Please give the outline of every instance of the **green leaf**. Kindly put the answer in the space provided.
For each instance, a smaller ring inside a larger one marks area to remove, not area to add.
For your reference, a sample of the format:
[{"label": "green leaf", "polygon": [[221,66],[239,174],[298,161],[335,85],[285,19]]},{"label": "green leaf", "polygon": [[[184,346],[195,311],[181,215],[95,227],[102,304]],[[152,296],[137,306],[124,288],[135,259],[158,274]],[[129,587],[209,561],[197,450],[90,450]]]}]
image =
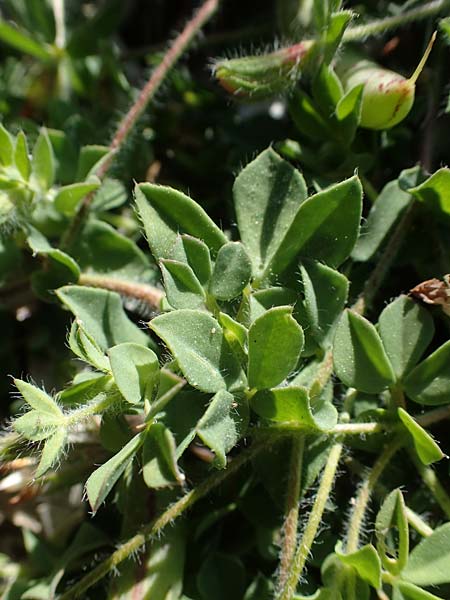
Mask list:
[{"label": "green leaf", "polygon": [[252,272],[252,267],[250,259],[243,245],[239,242],[229,242],[221,247],[217,255],[209,287],[210,293],[219,300],[230,300],[237,297],[249,283]]},{"label": "green leaf", "polygon": [[339,101],[336,107],[336,118],[338,122],[340,137],[343,137],[345,143],[350,144],[353,140],[360,122],[363,93],[363,85],[356,86],[347,92]]},{"label": "green leaf", "polygon": [[143,223],[148,243],[155,258],[172,258],[171,251],[173,246],[176,241],[178,232],[186,233],[203,240],[210,250],[216,253],[222,245],[228,241],[225,235],[214,223],[200,206],[193,200],[181,192],[168,187],[147,183],[137,185],[135,189],[135,195],[138,212]]},{"label": "green leaf", "polygon": [[402,573],[402,577],[411,583],[421,586],[438,585],[446,583],[450,583],[450,571],[448,567],[450,563],[450,523],[446,523],[435,529],[431,536],[424,539],[414,548],[409,557],[408,564]]},{"label": "green leaf", "polygon": [[414,445],[421,462],[427,465],[442,459],[444,455],[434,440],[401,406],[398,410],[398,414],[402,422],[413,438]]},{"label": "green leaf", "polygon": [[36,479],[46,473],[55,463],[63,452],[66,441],[67,432],[64,427],[59,427],[52,436],[47,439],[44,446],[39,464],[35,475]]},{"label": "green leaf", "polygon": [[174,437],[170,430],[161,423],[154,423],[150,428],[145,437],[143,448],[143,477],[147,487],[156,489],[176,485],[180,485],[184,482],[185,478],[178,468],[176,456],[176,445]]},{"label": "green leaf", "polygon": [[[321,572],[323,585],[340,594],[336,597],[344,600],[348,600],[347,591],[349,587],[354,590],[354,594],[357,600],[369,600],[371,595],[369,586],[367,582],[357,575],[354,568],[346,565],[339,558],[336,553],[330,553],[321,564]],[[333,595],[331,600],[336,600]]]},{"label": "green leaf", "polygon": [[[96,398],[112,385],[113,379],[111,375],[105,375],[101,373],[93,371],[84,371],[75,376],[71,386],[61,391],[59,397],[64,406],[78,406],[82,403],[85,403]],[[72,330],[69,336],[69,347],[71,340]]]},{"label": "green leaf", "polygon": [[[103,180],[98,190],[95,194],[91,206],[91,210],[97,212],[103,212],[108,211],[123,205],[128,200],[128,192],[124,184],[118,180],[106,177]],[[94,180],[96,176],[92,174],[88,179]]]},{"label": "green leaf", "polygon": [[360,236],[351,255],[354,260],[363,262],[372,258],[385,241],[394,225],[395,225],[411,201],[411,195],[402,190],[399,185],[398,180],[394,180],[385,185],[372,207],[366,220],[362,225]]},{"label": "green leaf", "polygon": [[112,453],[117,453],[132,438],[132,433],[124,414],[114,414],[110,411],[102,414],[100,429],[99,433],[101,445]]},{"label": "green leaf", "polygon": [[350,310],[345,310],[338,324],[335,337],[333,354],[335,371],[338,377],[348,386],[367,393],[379,393],[385,389],[394,382],[395,376],[376,329],[368,320]]},{"label": "green leaf", "polygon": [[64,428],[65,419],[61,410],[54,400],[42,390],[25,381],[18,379],[14,379],[14,383],[26,402],[31,406],[33,410],[29,411],[17,419],[13,421],[13,426],[16,432],[33,441],[37,441],[49,438],[55,432],[56,428],[60,427]]},{"label": "green leaf", "polygon": [[405,504],[402,493],[399,489],[395,489],[386,497],[377,515],[375,523],[375,529],[377,541],[377,548],[383,567],[394,575],[398,575],[403,569],[407,563],[409,552],[409,530]]},{"label": "green leaf", "polygon": [[393,590],[398,590],[401,594],[400,599],[395,595],[394,600],[445,600],[442,598],[437,596],[410,583],[399,580],[394,586]]},{"label": "green leaf", "polygon": [[32,173],[34,178],[43,190],[48,190],[53,185],[55,177],[55,159],[52,146],[47,131],[43,127],[33,149],[32,168]]},{"label": "green leaf", "polygon": [[14,383],[26,402],[34,409],[41,413],[60,418],[64,417],[61,410],[51,396],[47,394],[42,390],[25,381],[18,379],[14,379]]},{"label": "green leaf", "polygon": [[269,579],[265,577],[259,572],[256,578],[252,582],[247,589],[243,600],[272,600],[274,592],[274,588],[273,584]]},{"label": "green leaf", "polygon": [[359,577],[370,584],[374,589],[381,589],[381,562],[375,547],[369,544],[362,547],[356,551],[349,554],[341,553],[336,548],[336,553],[340,560],[346,565],[353,567],[357,572]]},{"label": "green leaf", "polygon": [[321,404],[311,406],[307,389],[302,387],[290,387],[276,388],[257,392],[251,399],[251,407],[259,416],[277,422],[294,422],[304,426],[307,429],[314,431],[324,431],[330,429],[336,425],[337,419],[337,412],[331,403]]},{"label": "green leaf", "polygon": [[345,276],[321,263],[310,260],[304,260],[300,266],[300,274],[303,287],[304,299],[296,308],[295,314],[305,333],[306,346],[305,350],[314,351],[316,347],[327,348],[331,343],[330,339],[334,333],[336,323],[344,308],[348,292],[348,281]]},{"label": "green leaf", "polygon": [[233,188],[234,201],[239,229],[242,241],[248,251],[253,267],[253,275],[261,280],[264,273],[270,270],[272,261],[294,218],[300,205],[306,198],[306,185],[301,174],[271,149],[267,149],[243,169],[236,179]]},{"label": "green leaf", "polygon": [[209,554],[203,563],[197,575],[197,586],[200,593],[201,600],[239,600],[243,597],[245,589],[245,571],[241,561],[237,558],[228,554]]},{"label": "green leaf", "polygon": [[210,254],[209,250],[205,243],[198,239],[187,234],[179,235],[172,250],[173,259],[188,264],[191,268],[202,285],[206,287],[210,279],[212,272],[212,268]]},{"label": "green leaf", "polygon": [[401,295],[384,309],[379,318],[378,329],[384,348],[398,380],[413,368],[421,357],[434,336],[434,322],[428,311],[405,295]]},{"label": "green leaf", "polygon": [[164,281],[164,285],[168,301],[171,306],[177,309],[182,309],[197,308],[203,305],[206,299],[206,295],[202,286],[191,267],[187,264],[175,260],[167,259],[160,259],[160,265]]},{"label": "green leaf", "polygon": [[199,421],[196,428],[196,433],[203,443],[211,449],[215,455],[214,465],[221,469],[226,467],[226,453],[234,447],[238,440],[239,435],[235,421],[232,416],[234,408],[234,400],[232,394],[224,390],[219,390],[212,399],[206,411]]},{"label": "green leaf", "polygon": [[225,339],[219,323],[211,316],[203,312],[185,309],[175,311],[155,317],[149,324],[150,328],[166,343],[184,375],[192,386],[204,392],[216,392],[222,389],[241,389],[245,384],[245,377],[237,361]]},{"label": "green leaf", "polygon": [[313,98],[326,118],[330,118],[336,110],[336,107],[343,95],[343,88],[339,79],[333,69],[325,64],[322,64],[312,83],[312,90]]},{"label": "green leaf", "polygon": [[134,343],[124,343],[112,347],[108,351],[112,372],[117,386],[120,392],[126,400],[132,404],[138,403],[146,399],[151,401],[154,389],[158,382],[159,368],[159,364],[158,359],[155,353],[147,347]]},{"label": "green leaf", "polygon": [[177,447],[176,453],[178,461],[196,436],[196,428],[199,421],[205,412],[205,397],[196,390],[180,391],[178,391],[164,408],[164,423],[171,431],[175,438]]},{"label": "green leaf", "polygon": [[135,436],[115,455],[91,474],[86,483],[86,490],[88,499],[93,512],[95,513],[125,470],[144,441],[145,432],[142,432]]},{"label": "green leaf", "polygon": [[31,410],[13,421],[13,427],[15,431],[27,439],[33,441],[40,441],[49,438],[55,431],[59,427],[64,424],[64,420],[62,416],[38,411],[39,410]]},{"label": "green leaf", "polygon": [[97,369],[106,373],[110,373],[110,363],[108,358],[100,348],[92,336],[90,336],[83,326],[76,321],[73,321],[69,337],[69,344],[72,351],[80,358]]},{"label": "green leaf", "polygon": [[150,338],[128,319],[122,306],[120,296],[116,293],[104,290],[73,285],[64,287],[56,291],[57,296],[69,309],[82,324],[87,333],[93,338],[102,351],[121,343],[132,342],[147,346],[151,344]]},{"label": "green leaf", "polygon": [[409,398],[420,404],[429,405],[437,405],[448,404],[450,396],[450,372],[448,367],[450,359],[450,340],[441,346],[433,353],[412,370],[404,380],[404,389]]},{"label": "green leaf", "polygon": [[246,352],[248,337],[248,330],[240,323],[231,318],[228,314],[221,312],[219,315],[219,321],[223,328],[223,332],[226,339],[234,351],[237,350],[236,343],[238,347],[237,355],[242,357],[242,354]]},{"label": "green leaf", "polygon": [[320,260],[333,267],[339,266],[350,254],[358,236],[362,204],[362,191],[361,184],[356,176],[325,189],[302,203],[295,217],[292,221],[271,262],[271,272],[280,274],[298,256]]},{"label": "green leaf", "polygon": [[280,383],[294,370],[297,365],[304,341],[304,337],[302,329],[292,316],[292,306],[283,306],[270,309],[255,321],[249,329],[248,340],[248,381],[251,388],[261,389],[274,387]]},{"label": "green leaf", "polygon": [[38,42],[23,31],[20,31],[17,27],[10,25],[3,20],[0,20],[0,40],[9,45],[20,52],[28,54],[42,61],[50,61],[54,58],[49,47],[48,46]]},{"label": "green leaf", "polygon": [[410,189],[418,186],[422,183],[427,179],[429,174],[424,168],[419,164],[412,167],[402,170],[398,178],[398,184],[400,188],[404,191],[409,193]]},{"label": "green leaf", "polygon": [[4,166],[8,166],[12,165],[14,158],[14,147],[13,138],[0,122],[0,161]]},{"label": "green leaf", "polygon": [[27,141],[24,133],[21,131],[17,134],[14,152],[14,161],[17,169],[24,180],[28,181],[31,171],[31,164],[28,152]]},{"label": "green leaf", "polygon": [[[109,360],[103,353],[93,339],[85,330],[80,323],[74,320],[71,325],[68,338],[68,344],[71,351],[80,359],[88,364],[90,364],[96,368],[99,368],[98,360],[99,358],[101,362],[104,357],[107,362],[104,366],[109,370],[110,370]],[[82,330],[85,336],[80,336],[80,330]],[[86,348],[83,342],[87,341]],[[91,350],[93,350],[93,354],[90,354]],[[104,370],[102,365],[101,371]]]},{"label": "green leaf", "polygon": [[[323,45],[323,53],[324,61],[328,64],[333,58],[339,46],[346,28],[353,18],[355,14],[350,10],[338,10],[338,7],[335,1],[335,5],[333,8],[336,12],[330,16],[324,39],[322,43]],[[323,0],[314,0],[320,2]]]},{"label": "green leaf", "polygon": [[91,192],[97,190],[100,186],[100,181],[96,178],[89,182],[83,182],[71,184],[61,187],[56,194],[54,201],[55,206],[58,211],[67,216],[73,216],[75,213],[81,200]]},{"label": "green leaf", "polygon": [[38,294],[48,300],[53,298],[52,290],[65,284],[74,282],[78,280],[80,273],[79,266],[73,258],[59,249],[52,247],[47,239],[35,228],[28,224],[27,227],[27,241],[34,255],[36,254],[50,258],[47,262],[45,269],[33,273],[32,278],[33,286]]},{"label": "green leaf", "polygon": [[83,235],[78,237],[70,248],[71,255],[76,259],[82,271],[86,273],[91,273],[118,277],[134,281],[138,280],[142,282],[154,281],[154,270],[151,266],[148,258],[132,240],[122,235],[107,223],[94,219],[90,219],[83,229]]},{"label": "green leaf", "polygon": [[324,119],[316,108],[311,98],[304,92],[300,90],[296,90],[293,94],[289,106],[289,113],[296,127],[302,135],[308,138],[312,141],[322,140],[326,140],[332,137],[332,129],[326,119]]},{"label": "green leaf", "polygon": [[99,167],[109,156],[111,152],[109,146],[93,145],[88,145],[81,148],[78,160],[77,172],[75,179],[77,181],[83,181],[91,175],[95,175],[96,171]]},{"label": "green leaf", "polygon": [[261,316],[269,309],[278,306],[294,305],[298,299],[298,293],[291,289],[283,287],[274,287],[256,291],[251,294],[249,300],[249,312],[248,319],[249,323],[254,322],[257,318]]},{"label": "green leaf", "polygon": [[445,167],[438,170],[425,181],[419,185],[408,190],[414,197],[425,204],[429,208],[438,214],[443,214],[450,215],[450,169]]}]

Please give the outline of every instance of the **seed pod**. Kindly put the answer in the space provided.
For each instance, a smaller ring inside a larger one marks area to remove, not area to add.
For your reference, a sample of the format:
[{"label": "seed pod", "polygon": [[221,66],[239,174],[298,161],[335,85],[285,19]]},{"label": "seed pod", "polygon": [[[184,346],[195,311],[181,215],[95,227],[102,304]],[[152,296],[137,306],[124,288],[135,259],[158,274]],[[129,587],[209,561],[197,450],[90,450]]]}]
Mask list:
[{"label": "seed pod", "polygon": [[430,53],[436,36],[434,33],[420,62],[413,75],[408,79],[393,71],[382,68],[375,63],[368,60],[360,60],[348,67],[349,59],[345,60],[342,69],[337,68],[345,90],[345,92],[359,85],[364,85],[361,113],[360,127],[377,130],[388,129],[400,123],[409,113],[414,103],[416,81],[422,71]]},{"label": "seed pod", "polygon": [[271,53],[259,56],[252,56],[220,61],[216,63],[214,70],[215,77],[222,86],[229,92],[240,98],[253,99],[261,99],[284,91],[290,87],[297,79],[310,54],[315,42],[308,40],[279,50]]}]

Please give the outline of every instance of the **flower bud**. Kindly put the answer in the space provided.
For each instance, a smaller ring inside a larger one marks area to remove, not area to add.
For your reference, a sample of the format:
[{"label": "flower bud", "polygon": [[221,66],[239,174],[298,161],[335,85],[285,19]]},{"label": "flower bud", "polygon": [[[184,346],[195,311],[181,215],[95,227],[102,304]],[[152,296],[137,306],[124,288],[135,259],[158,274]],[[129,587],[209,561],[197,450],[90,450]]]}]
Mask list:
[{"label": "flower bud", "polygon": [[382,68],[375,63],[368,60],[360,60],[341,71],[340,76],[346,92],[359,85],[364,85],[360,123],[361,127],[377,130],[388,129],[400,123],[409,113],[414,103],[416,81],[422,70],[431,51],[436,35],[434,33],[417,68],[411,78],[407,79],[394,71]]},{"label": "flower bud", "polygon": [[295,82],[301,69],[307,60],[315,43],[311,41],[305,41],[268,54],[257,56],[251,56],[220,61],[215,64],[214,73],[219,83],[229,92],[240,98],[259,99],[283,92]]}]

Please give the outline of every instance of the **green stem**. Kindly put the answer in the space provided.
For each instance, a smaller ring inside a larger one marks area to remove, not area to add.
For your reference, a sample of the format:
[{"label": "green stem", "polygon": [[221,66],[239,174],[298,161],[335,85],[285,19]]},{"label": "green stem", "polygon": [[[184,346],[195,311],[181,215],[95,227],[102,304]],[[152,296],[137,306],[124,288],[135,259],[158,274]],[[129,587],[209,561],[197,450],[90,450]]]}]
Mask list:
[{"label": "green stem", "polygon": [[342,443],[335,443],[331,449],[326,465],[323,472],[319,488],[307,523],[301,540],[298,546],[287,581],[282,591],[276,596],[277,600],[292,600],[295,593],[296,587],[302,573],[320,524],[324,510],[332,488],[343,447]]},{"label": "green stem", "polygon": [[363,315],[371,305],[387,273],[391,267],[399,251],[406,233],[410,228],[411,223],[414,213],[415,204],[412,200],[406,209],[388,242],[375,268],[367,280],[360,296],[352,308],[356,312]]},{"label": "green stem", "polygon": [[186,380],[182,379],[159,398],[152,404],[149,412],[146,418],[146,422],[151,421],[158,413],[162,411],[167,404],[181,391],[186,384]]},{"label": "green stem", "polygon": [[251,447],[244,451],[230,462],[226,469],[212,475],[169,507],[165,512],[122,545],[105,560],[86,575],[68,591],[61,595],[60,600],[72,600],[76,598],[83,597],[86,591],[111,571],[115,569],[125,560],[138,551],[152,538],[181,515],[194,504],[235,473],[246,463],[268,446],[267,440],[260,440],[253,443]]},{"label": "green stem", "polygon": [[450,497],[447,492],[441,484],[435,472],[431,467],[423,465],[413,451],[411,451],[410,455],[423,481],[430,491],[448,519],[450,519]]},{"label": "green stem", "polygon": [[91,403],[69,412],[66,416],[66,426],[70,427],[77,424],[94,415],[103,413],[119,400],[120,396],[117,392],[108,393],[102,393],[100,399]]},{"label": "green stem", "polygon": [[160,308],[160,304],[164,296],[164,292],[160,289],[150,285],[138,283],[113,277],[85,274],[81,274],[77,284],[84,286],[100,288],[113,291],[125,296],[138,300],[145,303],[154,310]]},{"label": "green stem", "polygon": [[395,410],[398,406],[406,410],[406,403],[404,393],[401,385],[395,385],[390,388],[390,396],[392,407]]},{"label": "green stem", "polygon": [[407,24],[428,18],[436,15],[444,11],[445,9],[450,8],[450,0],[435,0],[399,14],[370,22],[363,25],[348,28],[344,33],[343,38],[343,42],[348,42],[362,40],[370,36],[375,35],[401,27]]},{"label": "green stem", "polygon": [[311,396],[315,396],[319,395],[328,382],[333,372],[333,354],[330,348],[325,354],[323,359],[318,369],[315,380],[311,386]]},{"label": "green stem", "polygon": [[[389,431],[394,431],[397,426],[389,423],[342,423],[335,425],[332,429],[325,431],[330,436],[335,435],[339,436],[346,435],[367,435]],[[314,430],[301,423],[293,422],[286,422],[272,425],[265,427],[258,427],[253,430],[256,435],[261,436],[270,437],[277,433],[281,436],[285,436],[296,432],[313,433],[317,434],[317,429]]]},{"label": "green stem", "polygon": [[278,579],[277,585],[277,589],[282,590],[287,581],[291,564],[293,560],[297,543],[299,504],[303,459],[305,443],[305,436],[301,435],[297,435],[292,438],[291,458],[289,467],[288,484],[286,496],[286,501],[285,518]]},{"label": "green stem", "polygon": [[52,0],[54,20],[55,24],[55,46],[59,49],[64,49],[66,42],[65,12],[64,0]]},{"label": "green stem", "polygon": [[384,470],[394,455],[403,444],[402,440],[398,439],[388,445],[375,463],[359,490],[352,513],[349,526],[349,532],[347,537],[346,552],[351,553],[357,551],[359,544],[361,529],[364,519],[365,514],[371,495],[378,480]]},{"label": "green stem", "polygon": [[52,0],[53,10],[55,25],[55,37],[54,44],[57,49],[57,73],[59,92],[62,98],[67,100],[70,96],[70,92],[71,86],[67,58],[65,53],[66,39],[65,10],[65,0]]},{"label": "green stem", "polygon": [[433,533],[433,529],[415,512],[413,510],[406,506],[405,509],[406,516],[409,523],[418,533],[424,537],[429,537]]},{"label": "green stem", "polygon": [[[202,28],[218,9],[220,0],[206,0],[203,4],[188,22],[181,33],[177,36],[159,64],[153,72],[149,80],[141,90],[136,100],[120,123],[110,144],[110,155],[102,163],[96,174],[101,180],[108,173],[115,155],[123,145],[136,123],[156,94],[167,75]],[[94,197],[93,192],[84,198],[69,228],[61,241],[61,247],[68,247],[76,237],[78,231],[85,221]]]}]

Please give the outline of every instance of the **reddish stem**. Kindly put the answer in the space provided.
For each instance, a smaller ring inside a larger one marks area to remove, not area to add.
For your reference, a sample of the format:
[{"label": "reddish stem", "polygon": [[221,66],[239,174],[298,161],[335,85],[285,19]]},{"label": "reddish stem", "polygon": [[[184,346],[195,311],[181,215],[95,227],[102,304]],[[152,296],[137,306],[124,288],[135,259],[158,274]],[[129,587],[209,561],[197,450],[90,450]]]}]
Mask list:
[{"label": "reddish stem", "polygon": [[[217,10],[220,0],[206,0],[200,8],[188,22],[183,30],[175,39],[160,63],[153,72],[150,78],[141,91],[137,99],[120,123],[112,140],[110,146],[111,153],[101,165],[95,174],[102,180],[110,169],[114,156],[124,143],[137,121],[157,92],[168,73],[178,60],[196,35]],[[94,196],[91,192],[83,200],[69,228],[61,241],[61,247],[68,247],[75,238],[87,215]]]}]

